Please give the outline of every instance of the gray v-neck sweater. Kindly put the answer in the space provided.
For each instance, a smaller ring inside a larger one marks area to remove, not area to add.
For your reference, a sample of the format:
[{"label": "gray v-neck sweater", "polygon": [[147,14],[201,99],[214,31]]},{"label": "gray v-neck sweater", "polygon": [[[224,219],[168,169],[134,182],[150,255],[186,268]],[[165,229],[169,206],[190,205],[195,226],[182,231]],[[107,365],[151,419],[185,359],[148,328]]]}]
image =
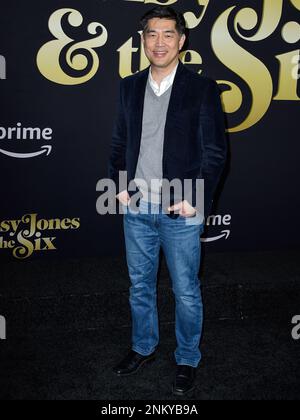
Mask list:
[{"label": "gray v-neck sweater", "polygon": [[[163,175],[162,160],[163,156],[164,134],[167,113],[172,90],[172,86],[163,94],[160,96],[155,95],[148,80],[145,93],[143,118],[141,143],[140,150],[135,177],[135,183],[139,188],[143,195],[143,200],[155,203],[160,203],[161,199],[161,182]],[[147,185],[147,189],[137,180],[143,179]],[[151,186],[152,179],[152,188]]]}]

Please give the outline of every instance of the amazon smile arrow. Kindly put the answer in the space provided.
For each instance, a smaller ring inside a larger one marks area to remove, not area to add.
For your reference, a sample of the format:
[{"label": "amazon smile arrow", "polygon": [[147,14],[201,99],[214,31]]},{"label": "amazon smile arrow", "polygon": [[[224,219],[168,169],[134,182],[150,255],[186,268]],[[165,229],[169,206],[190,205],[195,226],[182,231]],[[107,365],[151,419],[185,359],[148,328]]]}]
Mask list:
[{"label": "amazon smile arrow", "polygon": [[216,241],[220,239],[225,238],[226,241],[229,238],[230,234],[230,230],[223,230],[221,235],[215,237],[209,238],[201,238],[201,242],[211,242]]},{"label": "amazon smile arrow", "polygon": [[1,149],[0,148],[0,153],[10,157],[15,158],[23,159],[36,157],[44,154],[47,156],[49,156],[52,150],[52,146],[50,145],[45,145],[40,148],[42,149],[38,151],[33,153],[17,153],[8,151]]}]

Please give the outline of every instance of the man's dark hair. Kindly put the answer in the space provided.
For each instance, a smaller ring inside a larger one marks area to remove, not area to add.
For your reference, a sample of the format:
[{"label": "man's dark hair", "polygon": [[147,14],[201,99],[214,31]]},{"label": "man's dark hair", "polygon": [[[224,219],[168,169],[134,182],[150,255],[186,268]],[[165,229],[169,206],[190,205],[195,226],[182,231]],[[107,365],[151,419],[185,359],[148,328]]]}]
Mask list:
[{"label": "man's dark hair", "polygon": [[149,11],[141,18],[140,22],[143,28],[143,32],[147,31],[149,19],[150,20],[156,18],[174,20],[176,23],[176,28],[177,32],[181,35],[185,34],[186,30],[186,22],[184,17],[183,14],[176,11],[171,7],[161,6],[157,6]]}]

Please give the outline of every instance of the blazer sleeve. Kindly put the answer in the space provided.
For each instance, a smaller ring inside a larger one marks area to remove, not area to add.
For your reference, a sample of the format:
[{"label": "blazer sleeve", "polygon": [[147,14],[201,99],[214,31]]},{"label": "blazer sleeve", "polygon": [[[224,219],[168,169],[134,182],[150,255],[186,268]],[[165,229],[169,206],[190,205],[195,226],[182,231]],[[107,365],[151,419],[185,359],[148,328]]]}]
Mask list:
[{"label": "blazer sleeve", "polygon": [[[214,195],[225,165],[228,151],[227,141],[225,131],[225,120],[220,97],[220,93],[218,85],[214,80],[209,79],[209,82],[205,92],[200,111],[199,134],[202,151],[202,162],[200,178],[204,180],[204,205],[205,217],[208,216],[211,210]],[[196,188],[193,192],[193,206],[196,206]]]},{"label": "blazer sleeve", "polygon": [[117,100],[116,114],[113,127],[112,135],[112,139],[110,149],[109,161],[108,168],[108,177],[114,181],[116,186],[116,191],[117,195],[120,191],[119,178],[119,171],[126,171],[126,155],[127,135],[127,131],[125,118],[124,114],[123,91],[123,81],[120,81],[119,88],[119,94]]}]

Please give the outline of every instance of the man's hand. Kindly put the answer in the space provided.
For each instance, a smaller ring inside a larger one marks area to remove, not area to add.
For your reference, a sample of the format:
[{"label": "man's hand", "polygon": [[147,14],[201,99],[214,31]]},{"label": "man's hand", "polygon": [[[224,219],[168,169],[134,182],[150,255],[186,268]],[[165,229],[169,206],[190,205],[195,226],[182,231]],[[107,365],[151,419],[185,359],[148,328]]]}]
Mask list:
[{"label": "man's hand", "polygon": [[127,190],[123,190],[125,191],[120,192],[116,197],[122,204],[126,206],[129,205],[130,198],[129,194]]},{"label": "man's hand", "polygon": [[179,210],[179,215],[183,216],[184,217],[192,217],[196,215],[196,209],[190,205],[188,201],[186,200],[183,201],[172,206],[168,208],[168,211],[174,211]]}]

